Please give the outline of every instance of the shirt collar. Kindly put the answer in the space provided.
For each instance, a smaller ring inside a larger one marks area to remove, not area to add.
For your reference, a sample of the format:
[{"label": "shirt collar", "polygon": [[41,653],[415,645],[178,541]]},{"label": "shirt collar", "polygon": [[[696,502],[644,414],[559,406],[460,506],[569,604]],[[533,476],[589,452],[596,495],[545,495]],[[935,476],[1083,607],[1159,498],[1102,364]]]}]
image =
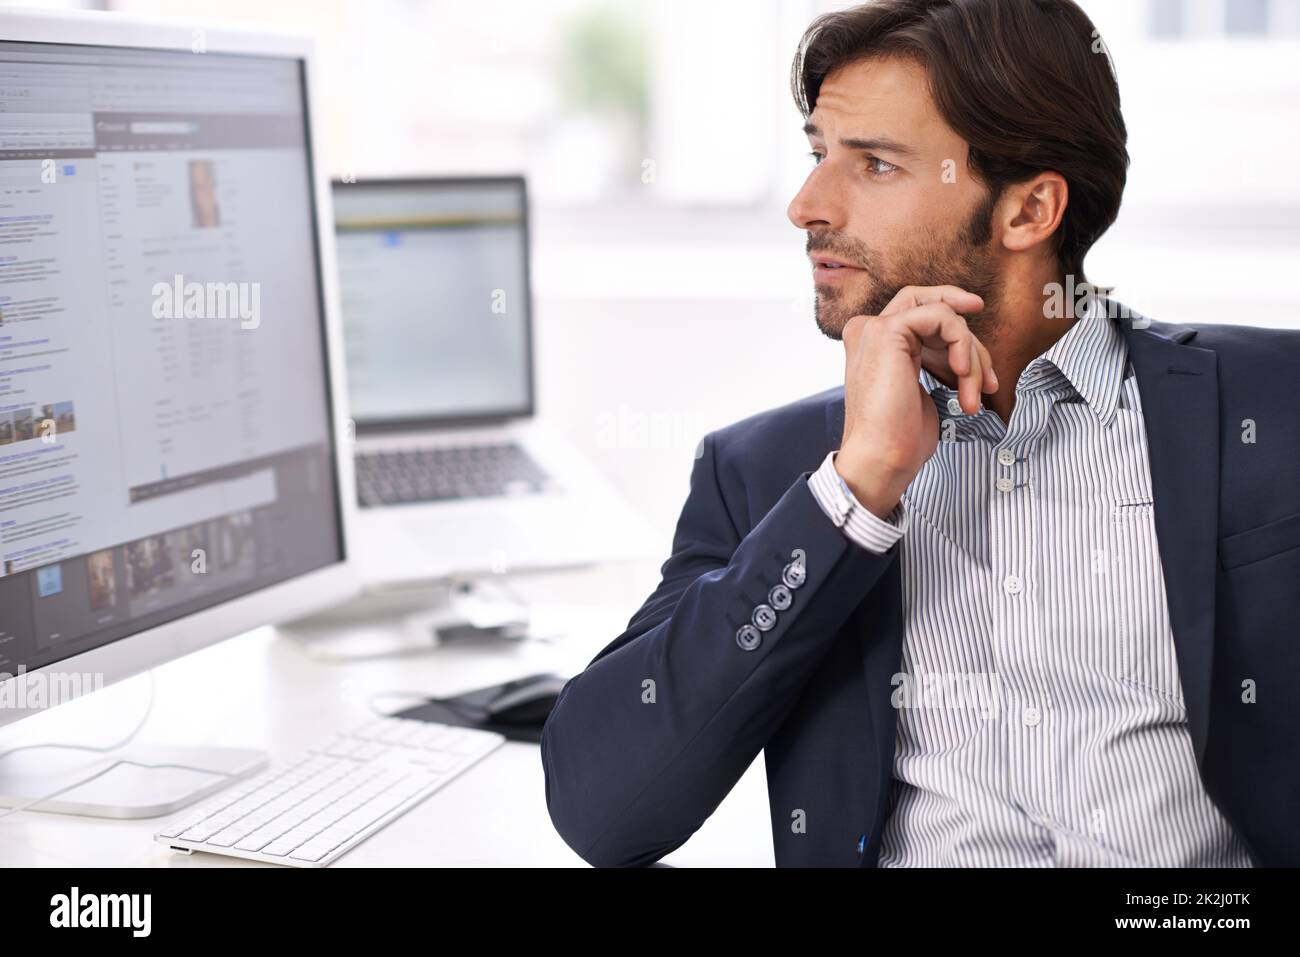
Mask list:
[{"label": "shirt collar", "polygon": [[[1109,425],[1117,409],[1127,362],[1127,345],[1121,332],[1108,317],[1102,299],[1088,297],[1081,317],[1050,347],[1026,367],[1017,386],[1018,391],[1036,388],[1060,379],[1047,366],[1054,367],[1079,396],[1085,400],[1103,426]],[[922,368],[917,379],[930,395],[940,394],[945,400],[957,393],[940,382],[927,370]]]}]

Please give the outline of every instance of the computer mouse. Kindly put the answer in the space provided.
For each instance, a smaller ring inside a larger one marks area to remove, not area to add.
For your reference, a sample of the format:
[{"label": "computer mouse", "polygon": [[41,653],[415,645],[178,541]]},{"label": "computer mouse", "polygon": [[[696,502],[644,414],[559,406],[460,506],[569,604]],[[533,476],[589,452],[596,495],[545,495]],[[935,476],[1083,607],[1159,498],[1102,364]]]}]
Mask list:
[{"label": "computer mouse", "polygon": [[543,724],[554,707],[560,693],[568,679],[555,674],[538,674],[505,685],[501,693],[486,704],[486,713],[489,721],[505,724],[533,724],[539,726]]}]

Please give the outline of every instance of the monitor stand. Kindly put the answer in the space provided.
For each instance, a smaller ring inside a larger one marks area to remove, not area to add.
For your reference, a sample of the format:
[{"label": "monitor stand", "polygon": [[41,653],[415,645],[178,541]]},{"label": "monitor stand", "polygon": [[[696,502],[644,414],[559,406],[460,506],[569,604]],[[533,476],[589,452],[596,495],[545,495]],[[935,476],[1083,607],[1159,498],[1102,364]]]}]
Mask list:
[{"label": "monitor stand", "polygon": [[[169,814],[205,798],[268,766],[266,753],[257,750],[209,746],[184,747],[160,745],[132,744],[111,752],[99,753],[56,747],[33,747],[0,758],[0,808],[21,807],[46,794],[64,792],[29,809],[33,811],[118,819],[150,818]],[[146,765],[181,765],[208,770],[201,771],[170,767],[140,767],[134,764],[112,764],[125,758]],[[69,790],[62,790],[99,772],[105,773]]]},{"label": "monitor stand", "polygon": [[279,628],[284,635],[299,642],[310,656],[319,660],[346,661],[424,653],[441,644],[459,642],[516,642],[530,637],[531,613],[528,604],[495,575],[426,584],[367,595],[313,616]]}]

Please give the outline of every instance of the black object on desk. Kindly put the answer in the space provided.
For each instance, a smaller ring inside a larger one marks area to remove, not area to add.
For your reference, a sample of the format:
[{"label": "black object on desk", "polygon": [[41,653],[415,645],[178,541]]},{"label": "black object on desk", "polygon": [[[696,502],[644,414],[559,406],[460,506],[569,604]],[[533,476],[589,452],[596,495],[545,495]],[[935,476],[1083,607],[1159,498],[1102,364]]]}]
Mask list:
[{"label": "black object on desk", "polygon": [[540,673],[468,692],[449,698],[435,699],[396,713],[397,717],[491,731],[504,735],[508,740],[540,742],[542,727],[554,706],[560,692],[568,679],[552,673]]}]

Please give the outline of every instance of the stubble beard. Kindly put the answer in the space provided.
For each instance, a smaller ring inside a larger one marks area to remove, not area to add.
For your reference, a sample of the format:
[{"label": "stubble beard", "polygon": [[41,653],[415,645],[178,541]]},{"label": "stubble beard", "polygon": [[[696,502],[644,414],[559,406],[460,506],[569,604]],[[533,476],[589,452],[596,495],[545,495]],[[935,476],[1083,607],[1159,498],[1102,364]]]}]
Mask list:
[{"label": "stubble beard", "polygon": [[887,264],[862,242],[847,237],[808,233],[807,252],[828,252],[861,266],[872,285],[867,292],[844,290],[828,283],[815,286],[814,310],[817,327],[828,337],[839,342],[847,320],[857,315],[878,316],[905,286],[953,285],[982,297],[985,309],[965,316],[968,326],[986,347],[997,339],[997,311],[1001,290],[990,242],[992,208],[996,197],[990,197],[979,205],[958,235],[947,243],[930,232],[923,241],[898,250]]}]

